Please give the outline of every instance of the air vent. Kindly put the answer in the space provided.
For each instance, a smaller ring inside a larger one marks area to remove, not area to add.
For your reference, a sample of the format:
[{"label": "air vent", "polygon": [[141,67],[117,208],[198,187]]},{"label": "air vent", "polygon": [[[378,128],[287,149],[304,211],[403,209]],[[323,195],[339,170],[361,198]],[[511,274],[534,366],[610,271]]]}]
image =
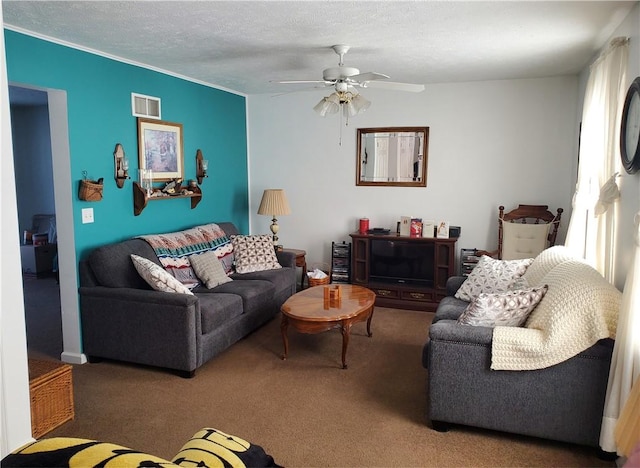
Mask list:
[{"label": "air vent", "polygon": [[138,117],[144,117],[156,119],[161,119],[161,102],[160,98],[139,94],[133,93],[131,94],[132,104],[132,115]]}]

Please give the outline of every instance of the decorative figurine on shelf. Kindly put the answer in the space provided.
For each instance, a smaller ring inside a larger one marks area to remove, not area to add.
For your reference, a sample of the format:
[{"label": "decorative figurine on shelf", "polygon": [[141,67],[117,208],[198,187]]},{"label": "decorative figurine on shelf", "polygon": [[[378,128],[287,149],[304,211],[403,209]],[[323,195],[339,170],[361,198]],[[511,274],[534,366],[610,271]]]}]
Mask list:
[{"label": "decorative figurine on shelf", "polygon": [[174,179],[166,183],[165,187],[162,188],[162,192],[168,195],[173,195],[182,193],[181,192],[181,179]]}]

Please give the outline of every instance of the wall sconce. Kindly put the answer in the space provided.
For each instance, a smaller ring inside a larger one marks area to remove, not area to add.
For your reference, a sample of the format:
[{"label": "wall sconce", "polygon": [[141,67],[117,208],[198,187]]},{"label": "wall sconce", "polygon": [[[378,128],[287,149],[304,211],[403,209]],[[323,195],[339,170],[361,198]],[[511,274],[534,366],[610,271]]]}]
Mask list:
[{"label": "wall sconce", "polygon": [[203,159],[202,151],[198,148],[196,156],[196,177],[198,181],[198,184],[202,184],[204,178],[209,176],[207,174],[208,164],[208,160]]},{"label": "wall sconce", "polygon": [[120,143],[117,143],[113,154],[114,156],[115,177],[116,183],[118,188],[123,188],[125,180],[130,178],[128,174],[129,162],[125,155],[123,147]]}]

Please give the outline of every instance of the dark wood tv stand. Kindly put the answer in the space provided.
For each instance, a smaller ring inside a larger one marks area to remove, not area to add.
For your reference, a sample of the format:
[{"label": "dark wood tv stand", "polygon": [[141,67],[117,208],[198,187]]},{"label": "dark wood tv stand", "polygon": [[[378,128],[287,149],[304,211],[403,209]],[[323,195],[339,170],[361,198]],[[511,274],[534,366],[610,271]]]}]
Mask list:
[{"label": "dark wood tv stand", "polygon": [[[447,279],[455,274],[455,251],[457,238],[431,238],[400,236],[394,233],[387,235],[372,235],[355,232],[350,234],[352,241],[352,283],[369,288],[376,293],[376,305],[386,307],[430,311],[435,311],[440,300],[446,296],[446,285]],[[372,239],[399,240],[408,241],[434,249],[433,280],[433,286],[410,285],[388,282],[370,280],[370,243]]]}]

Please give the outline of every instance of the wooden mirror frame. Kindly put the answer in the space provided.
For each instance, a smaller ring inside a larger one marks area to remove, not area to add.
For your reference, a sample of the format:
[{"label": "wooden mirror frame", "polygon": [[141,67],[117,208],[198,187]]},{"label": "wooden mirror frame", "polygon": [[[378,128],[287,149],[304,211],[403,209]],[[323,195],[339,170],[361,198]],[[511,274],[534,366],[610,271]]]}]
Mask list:
[{"label": "wooden mirror frame", "polygon": [[[361,128],[357,129],[357,144],[356,167],[356,186],[387,186],[410,187],[426,187],[427,172],[428,154],[429,127],[380,127],[376,128]],[[363,180],[363,166],[368,163],[368,155],[364,154],[365,148],[364,140],[369,134],[384,133],[405,133],[403,132],[418,133],[422,138],[422,147],[419,153],[422,157],[422,167],[419,169],[420,173],[418,177],[412,180],[400,181],[396,180],[378,181],[371,181]]]}]

